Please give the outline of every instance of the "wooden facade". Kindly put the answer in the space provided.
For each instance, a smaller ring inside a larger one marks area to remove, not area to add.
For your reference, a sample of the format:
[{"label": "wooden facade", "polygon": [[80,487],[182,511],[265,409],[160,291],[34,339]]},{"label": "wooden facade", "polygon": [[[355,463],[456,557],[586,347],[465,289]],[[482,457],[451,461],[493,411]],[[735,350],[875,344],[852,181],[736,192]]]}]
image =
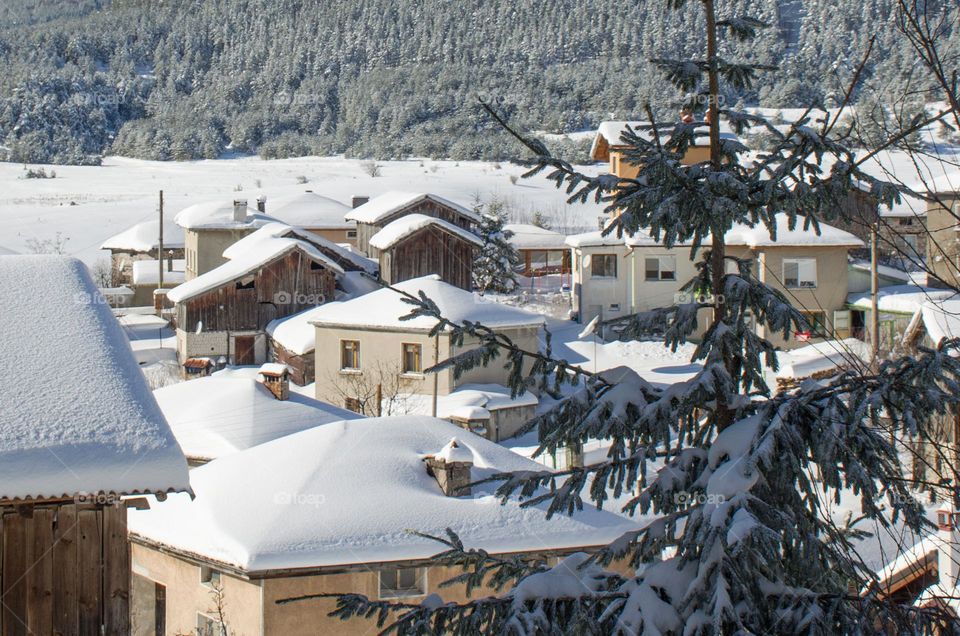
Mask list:
[{"label": "wooden facade", "polygon": [[0,553],[2,560],[0,583],[2,590],[2,634],[8,636],[56,634],[66,636],[126,635],[130,633],[129,614],[130,584],[130,548],[127,536],[126,511],[123,502],[85,504],[66,500],[0,506]]},{"label": "wooden facade", "polygon": [[406,207],[398,210],[372,224],[357,222],[357,247],[364,252],[371,258],[378,259],[379,251],[368,243],[373,236],[391,222],[397,219],[410,214],[419,214],[447,221],[457,226],[468,230],[472,229],[475,221],[456,209],[427,198]]},{"label": "wooden facade", "polygon": [[289,369],[289,377],[291,381],[300,386],[304,386],[315,381],[315,351],[311,350],[302,355],[291,352],[275,341],[271,339],[272,359],[275,362],[287,365]]},{"label": "wooden facade", "polygon": [[443,281],[466,290],[472,290],[472,275],[473,263],[477,248],[474,244],[435,225],[430,225],[396,242],[391,248],[380,253],[380,275],[389,285],[419,277],[436,274]]},{"label": "wooden facade", "polygon": [[291,315],[333,299],[335,292],[335,273],[324,264],[314,260],[301,250],[295,249],[264,265],[258,270],[240,278],[228,282],[213,290],[177,303],[175,320],[177,328],[191,332],[201,325],[203,332],[262,331],[270,321]]}]

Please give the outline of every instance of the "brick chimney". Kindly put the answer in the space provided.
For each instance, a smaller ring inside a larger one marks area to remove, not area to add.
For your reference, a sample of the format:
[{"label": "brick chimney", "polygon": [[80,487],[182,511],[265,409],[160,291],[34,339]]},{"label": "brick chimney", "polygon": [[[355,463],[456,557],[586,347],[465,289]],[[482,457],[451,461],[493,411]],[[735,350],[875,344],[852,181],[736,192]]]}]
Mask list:
[{"label": "brick chimney", "polygon": [[260,381],[274,396],[277,400],[289,400],[289,370],[287,366],[283,364],[273,363],[266,363],[260,367],[258,372]]},{"label": "brick chimney", "polygon": [[436,479],[442,492],[448,497],[469,496],[471,492],[470,484],[473,461],[472,452],[465,446],[459,443],[456,438],[452,438],[448,444],[439,452],[424,458],[428,473]]},{"label": "brick chimney", "polygon": [[370,196],[354,195],[351,198],[351,207],[355,209],[369,202]]},{"label": "brick chimney", "polygon": [[938,548],[938,572],[940,588],[952,590],[956,585],[960,576],[960,535],[958,535],[958,526],[960,526],[960,513],[954,512],[951,504],[937,511],[938,537],[942,543]]},{"label": "brick chimney", "polygon": [[239,223],[245,222],[247,215],[246,208],[247,210],[247,201],[244,199],[237,199],[233,201],[233,221]]},{"label": "brick chimney", "polygon": [[265,195],[258,196],[256,201],[258,213],[266,213],[266,202],[267,200]]}]

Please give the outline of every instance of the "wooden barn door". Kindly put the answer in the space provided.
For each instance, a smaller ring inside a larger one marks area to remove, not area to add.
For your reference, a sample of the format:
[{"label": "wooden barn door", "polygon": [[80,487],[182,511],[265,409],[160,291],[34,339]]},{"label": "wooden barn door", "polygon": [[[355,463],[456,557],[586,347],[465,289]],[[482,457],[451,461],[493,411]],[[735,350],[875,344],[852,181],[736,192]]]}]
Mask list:
[{"label": "wooden barn door", "polygon": [[235,348],[234,365],[255,365],[255,336],[237,336],[235,339]]}]

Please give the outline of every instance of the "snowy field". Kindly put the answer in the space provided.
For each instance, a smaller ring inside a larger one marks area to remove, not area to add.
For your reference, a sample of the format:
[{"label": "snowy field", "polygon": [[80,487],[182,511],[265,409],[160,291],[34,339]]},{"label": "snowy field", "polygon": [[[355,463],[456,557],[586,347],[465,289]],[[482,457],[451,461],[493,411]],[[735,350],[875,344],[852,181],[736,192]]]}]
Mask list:
[{"label": "snowy field", "polygon": [[[24,179],[24,165],[0,162],[0,181],[6,184],[0,195],[0,245],[21,252],[29,252],[31,241],[54,240],[58,233],[66,240],[65,251],[91,265],[107,254],[98,249],[103,241],[133,224],[155,217],[159,190],[164,190],[166,214],[173,215],[189,205],[206,200],[245,198],[252,204],[260,193],[267,197],[268,214],[270,201],[310,189],[348,204],[352,195],[374,196],[390,190],[429,191],[467,206],[497,198],[505,203],[515,222],[527,222],[536,210],[545,215],[559,231],[595,230],[602,205],[566,205],[565,195],[544,178],[521,179],[524,168],[505,163],[416,160],[378,162],[381,176],[369,177],[364,161],[330,157],[309,157],[268,161],[253,157],[185,162],[158,162],[108,156],[101,167],[43,166],[46,172],[55,171],[56,179]],[[599,167],[585,166],[584,170],[595,174]]]}]

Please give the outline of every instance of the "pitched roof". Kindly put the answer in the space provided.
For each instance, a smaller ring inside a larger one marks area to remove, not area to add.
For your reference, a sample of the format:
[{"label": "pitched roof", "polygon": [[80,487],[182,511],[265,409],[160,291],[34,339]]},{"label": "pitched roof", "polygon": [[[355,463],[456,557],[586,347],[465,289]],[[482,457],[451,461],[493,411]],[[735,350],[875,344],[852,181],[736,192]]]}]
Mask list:
[{"label": "pitched roof", "polygon": [[[146,260],[134,261],[132,269],[132,283],[135,285],[143,285],[158,284],[159,280],[159,269],[160,265],[157,260]],[[169,263],[167,259],[163,259],[162,264],[164,272],[164,284],[182,283],[185,279],[185,260],[181,259],[177,259],[173,260],[173,269],[169,270]]]},{"label": "pitched roof", "polygon": [[307,191],[288,197],[282,198],[268,205],[267,209],[271,216],[287,224],[315,229],[353,229],[356,225],[356,221],[345,220],[345,215],[352,209],[343,203],[311,191]]},{"label": "pitched roof", "polygon": [[[139,223],[130,227],[108,239],[101,244],[100,249],[109,250],[124,250],[134,252],[148,252],[159,247],[159,220],[155,219]],[[184,229],[168,217],[164,223],[164,249],[176,249],[184,247]]]},{"label": "pitched roof", "polygon": [[[465,320],[481,323],[489,327],[508,327],[542,325],[544,317],[510,306],[490,301],[476,294],[466,291],[442,281],[435,274],[401,282],[392,287],[417,297],[421,292],[435,303],[445,318],[455,323],[461,323]],[[389,288],[383,288],[348,301],[329,303],[311,310],[310,323],[320,326],[337,326],[385,328],[403,331],[430,330],[436,325],[436,319],[424,315],[410,320],[400,320],[411,313],[414,306],[404,301],[405,296]]]},{"label": "pitched roof", "polygon": [[68,257],[36,256],[8,256],[0,259],[0,340],[5,345],[0,380],[0,498],[48,498],[70,496],[79,493],[114,492],[120,494],[189,490],[186,461],[134,358],[125,335],[81,262]]},{"label": "pitched roof", "polygon": [[[607,158],[602,154],[607,150],[602,146],[611,147],[623,146],[622,135],[629,127],[637,135],[648,140],[653,139],[650,121],[603,121],[599,125],[590,150],[590,156],[595,160],[603,160]],[[738,139],[727,122],[721,120],[720,124],[721,138],[732,140]],[[659,133],[662,139],[670,134],[673,122],[658,122]],[[704,125],[698,131],[706,132],[708,128]]]},{"label": "pitched roof", "polygon": [[345,269],[354,268],[364,271],[373,272],[378,269],[378,264],[374,261],[333,242],[317,234],[308,231],[302,228],[279,222],[270,222],[227,247],[222,254],[225,258],[230,259],[236,258],[255,248],[255,245],[266,239],[287,238],[300,239],[311,244]]},{"label": "pitched roof", "polygon": [[444,220],[420,214],[408,214],[391,222],[371,237],[369,241],[370,245],[380,250],[388,250],[405,238],[427,227],[434,227],[458,237],[478,247],[483,245],[482,240],[475,234],[471,232]]},{"label": "pitched roof", "polygon": [[168,300],[178,303],[219,288],[224,285],[250,274],[290,252],[299,251],[312,260],[320,263],[335,272],[342,274],[343,270],[338,264],[307,242],[289,238],[268,238],[252,244],[248,250],[223,264],[170,290],[167,295]]},{"label": "pitched roof", "polygon": [[518,249],[566,249],[567,246],[565,242],[566,236],[551,230],[528,224],[505,224],[502,229],[513,233],[508,242]]},{"label": "pitched roof", "polygon": [[434,194],[397,191],[389,191],[352,210],[346,215],[346,219],[369,224],[375,224],[393,214],[425,200],[429,200],[452,209],[475,222],[480,222],[480,217],[476,212],[468,208]]},{"label": "pitched roof", "polygon": [[176,215],[174,219],[177,225],[186,229],[248,229],[261,227],[267,223],[276,221],[276,219],[247,206],[245,219],[239,222],[234,220],[234,202],[218,200],[198,203],[185,208]]},{"label": "pitched roof", "polygon": [[472,496],[446,497],[423,463],[424,456],[438,452],[453,438],[473,456],[472,480],[479,480],[501,471],[544,470],[543,466],[446,421],[421,415],[353,420],[323,425],[224,457],[191,472],[196,499],[176,496],[145,511],[130,511],[129,524],[132,535],[252,572],[428,558],[443,547],[413,534],[410,529],[441,536],[448,527],[460,535],[468,545],[497,553],[573,548],[602,545],[639,526],[619,515],[589,507],[574,514],[545,518],[546,505],[522,507],[515,498],[502,505],[494,494],[496,484],[475,485]]},{"label": "pitched roof", "polygon": [[360,418],[356,413],[291,392],[288,400],[279,400],[253,375],[215,373],[209,376],[160,388],[153,393],[183,451],[190,458],[208,460],[234,453],[278,438],[330,422]]},{"label": "pitched roof", "polygon": [[826,246],[863,247],[865,243],[853,234],[822,222],[819,223],[819,234],[815,231],[812,225],[804,230],[804,217],[798,217],[794,228],[790,229],[789,219],[786,214],[780,213],[776,215],[776,236],[772,239],[766,226],[760,223],[752,227],[744,224],[740,224],[730,229],[725,236],[726,245],[743,246],[752,248],[765,247],[802,246],[819,247]]}]

